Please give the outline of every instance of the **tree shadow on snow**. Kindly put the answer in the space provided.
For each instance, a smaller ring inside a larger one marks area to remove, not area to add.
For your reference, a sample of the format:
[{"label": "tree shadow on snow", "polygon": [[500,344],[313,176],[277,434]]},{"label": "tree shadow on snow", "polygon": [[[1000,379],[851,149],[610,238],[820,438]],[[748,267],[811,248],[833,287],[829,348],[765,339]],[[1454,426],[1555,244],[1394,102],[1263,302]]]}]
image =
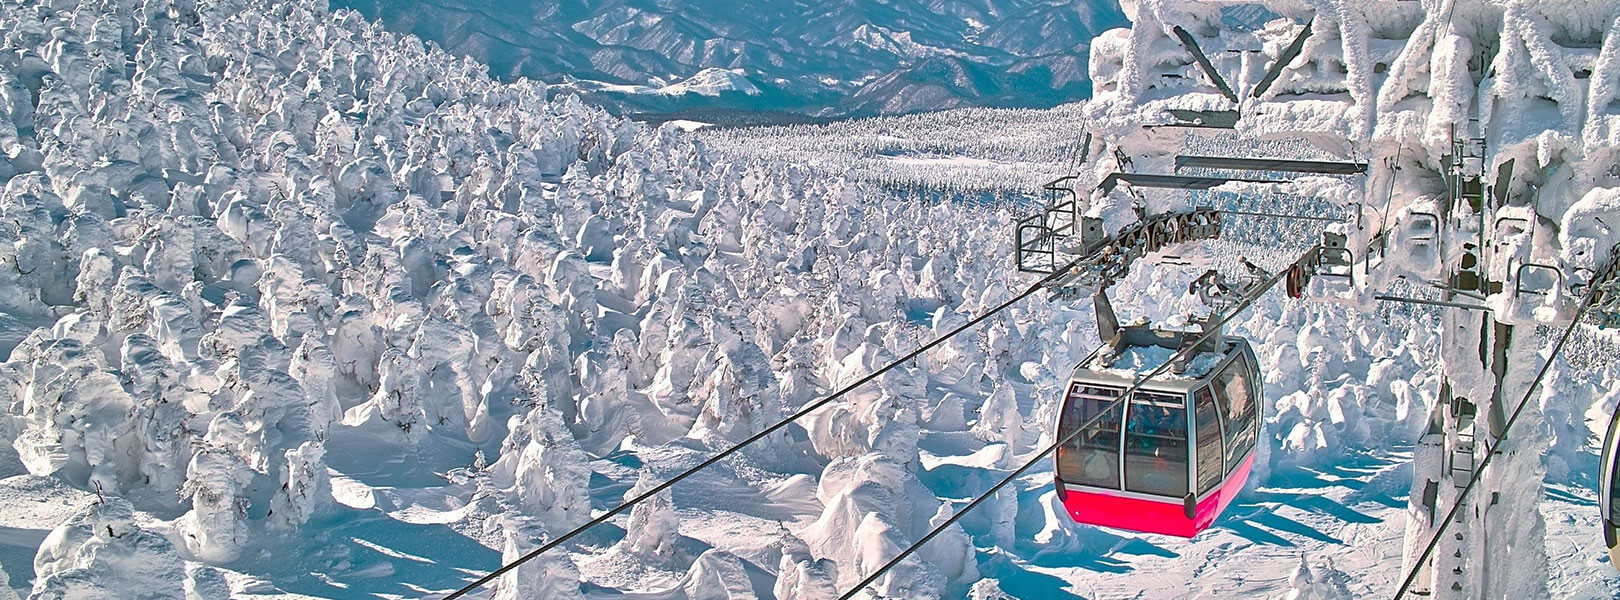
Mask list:
[{"label": "tree shadow on snow", "polygon": [[1246,496],[1236,506],[1241,507],[1263,507],[1265,503],[1273,503],[1282,504],[1306,511],[1327,515],[1344,522],[1362,524],[1379,523],[1380,519],[1356,510],[1325,496],[1309,494],[1257,491]]},{"label": "tree shadow on snow", "polygon": [[1264,483],[1269,486],[1292,488],[1325,489],[1338,487],[1357,492],[1365,486],[1367,473],[1353,471],[1337,465],[1332,465],[1324,467],[1308,468],[1294,466],[1278,467]]},{"label": "tree shadow on snow", "polygon": [[635,479],[616,480],[596,471],[592,471],[589,476],[588,495],[592,503],[592,508],[596,510],[608,510],[622,503],[627,492],[634,487]]},{"label": "tree shadow on snow", "polygon": [[[1384,453],[1356,452],[1333,464],[1308,466],[1284,465],[1277,467],[1262,484],[1271,488],[1288,488],[1326,491],[1336,487],[1349,491],[1343,495],[1343,501],[1350,504],[1372,502],[1391,508],[1399,508],[1405,506],[1411,483],[1410,458],[1394,452]],[[1346,521],[1357,522],[1359,517],[1346,513],[1339,513]],[[1247,496],[1240,500],[1250,500]]]},{"label": "tree shadow on snow", "polygon": [[967,466],[947,463],[939,465],[932,469],[918,469],[917,476],[923,484],[941,498],[959,499],[971,499],[987,490],[1006,476],[1006,472],[999,470],[989,470],[974,466]]},{"label": "tree shadow on snow", "polygon": [[1319,489],[1338,487],[1354,492],[1363,489],[1367,484],[1392,468],[1409,461],[1409,457],[1402,457],[1383,452],[1353,451],[1331,463],[1305,465],[1281,464],[1276,466],[1262,484],[1269,487],[1279,487]]},{"label": "tree shadow on snow", "polygon": [[[996,551],[1002,560],[1042,568],[1078,568],[1101,573],[1123,574],[1136,570],[1129,557],[1149,556],[1172,559],[1181,556],[1170,548],[1156,544],[1148,537],[1120,535],[1104,528],[1065,521],[1059,546],[1038,545],[1033,538],[1046,525],[1037,506],[1043,496],[1051,491],[1050,485],[1036,485],[1020,488],[1017,501],[1021,507],[1014,527],[1019,541],[1016,551],[1010,552],[1004,548]],[[970,519],[963,519],[962,525],[969,533],[977,536],[988,532],[989,520],[970,523]],[[1036,598],[1044,596],[1013,593],[1020,598]],[[988,563],[987,567],[1002,567],[1001,563]],[[1055,516],[1062,519],[1069,518],[1059,511]]]},{"label": "tree shadow on snow", "polygon": [[1084,600],[1084,598],[1066,590],[1070,582],[1054,575],[1030,570],[1029,566],[1043,566],[1038,564],[1018,559],[1014,554],[1007,553],[1005,549],[990,549],[980,548],[978,566],[979,574],[985,578],[996,580],[1001,590],[1010,596],[1021,600],[1048,599]]},{"label": "tree shadow on snow", "polygon": [[1549,485],[1545,487],[1545,493],[1547,498],[1556,500],[1574,505],[1591,507],[1597,504],[1594,499],[1578,496],[1571,492],[1566,488],[1562,486]]},{"label": "tree shadow on snow", "polygon": [[1298,536],[1336,545],[1344,545],[1343,541],[1298,521],[1274,513],[1264,512],[1253,517],[1248,520],[1258,526],[1267,527],[1275,531],[1288,533]]},{"label": "tree shadow on snow", "polygon": [[[1077,525],[1071,533],[1076,539],[1072,549],[1054,550],[1039,547],[1023,549],[1033,551],[1024,555],[1024,560],[1027,564],[1043,568],[1079,568],[1102,573],[1124,574],[1135,570],[1135,565],[1124,556],[1150,556],[1173,559],[1180,557],[1178,553],[1140,537],[1129,537],[1116,534],[1101,528]],[[1107,548],[1100,552],[1090,549]]]},{"label": "tree shadow on snow", "polygon": [[1050,599],[1063,599],[1084,600],[1084,598],[1062,589],[1070,583],[1052,575],[1028,571],[1020,567],[1003,569],[999,574],[998,583],[1003,592],[1021,600]]},{"label": "tree shadow on snow", "polygon": [[477,447],[471,443],[452,441],[436,435],[425,435],[415,446],[403,443],[383,427],[366,426],[328,436],[326,460],[330,468],[369,487],[416,488],[444,486],[448,481],[441,475],[456,468],[472,466]]},{"label": "tree shadow on snow", "polygon": [[1242,538],[1258,544],[1286,547],[1296,547],[1293,542],[1267,530],[1258,527],[1247,521],[1234,520],[1220,525],[1221,528],[1228,530]]},{"label": "tree shadow on snow", "polygon": [[323,531],[324,542],[308,540],[299,560],[282,557],[269,560],[248,559],[232,569],[270,579],[278,588],[288,592],[328,598],[355,598],[384,596],[411,597],[457,589],[500,566],[500,553],[442,524],[413,524],[397,520],[377,510],[369,510],[369,515],[346,519]]},{"label": "tree shadow on snow", "polygon": [[1246,495],[1231,507],[1223,517],[1216,522],[1215,527],[1228,530],[1255,543],[1288,547],[1294,547],[1296,543],[1281,536],[1277,532],[1284,533],[1328,543],[1343,545],[1343,541],[1307,524],[1280,514],[1277,509],[1283,506],[1327,516],[1346,523],[1366,524],[1379,523],[1379,519],[1353,509],[1325,496],[1306,493],[1288,493],[1265,491],[1257,491]]},{"label": "tree shadow on snow", "polygon": [[49,534],[51,530],[7,527],[0,527],[0,568],[6,576],[12,589],[19,591],[18,597],[27,597],[26,590],[30,589],[34,578],[33,561],[39,547]]}]

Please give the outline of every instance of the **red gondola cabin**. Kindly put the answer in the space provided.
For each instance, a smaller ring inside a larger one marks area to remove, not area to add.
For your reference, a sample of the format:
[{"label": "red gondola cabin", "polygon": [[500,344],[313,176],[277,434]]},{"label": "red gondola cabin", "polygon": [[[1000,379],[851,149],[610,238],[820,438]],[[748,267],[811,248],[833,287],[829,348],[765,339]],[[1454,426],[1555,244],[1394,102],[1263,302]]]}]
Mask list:
[{"label": "red gondola cabin", "polygon": [[[1069,515],[1078,522],[1143,532],[1190,537],[1210,526],[1243,488],[1252,467],[1260,426],[1261,389],[1257,363],[1248,341],[1238,337],[1223,337],[1208,343],[1183,364],[1145,383],[1125,402],[1109,411],[1099,421],[1056,451],[1056,487]],[[1106,408],[1137,380],[1170,359],[1188,338],[1197,334],[1133,327],[1124,329],[1114,348],[1093,353],[1077,366],[1068,385],[1059,418],[1057,439],[1062,439]]]}]

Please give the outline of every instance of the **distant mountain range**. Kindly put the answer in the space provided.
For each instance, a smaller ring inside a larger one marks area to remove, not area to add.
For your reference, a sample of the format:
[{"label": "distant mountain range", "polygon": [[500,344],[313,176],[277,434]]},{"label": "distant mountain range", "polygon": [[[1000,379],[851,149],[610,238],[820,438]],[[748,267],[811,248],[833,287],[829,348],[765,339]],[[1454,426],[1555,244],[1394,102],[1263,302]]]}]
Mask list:
[{"label": "distant mountain range", "polygon": [[332,0],[333,8],[352,8],[396,31],[411,33],[487,63],[497,77],[529,76],[621,112],[679,116],[751,114],[753,120],[771,121],[911,112],[969,106],[1046,106],[1089,97],[1088,56],[1090,40],[1103,30],[1128,24],[1115,0],[517,0]]}]

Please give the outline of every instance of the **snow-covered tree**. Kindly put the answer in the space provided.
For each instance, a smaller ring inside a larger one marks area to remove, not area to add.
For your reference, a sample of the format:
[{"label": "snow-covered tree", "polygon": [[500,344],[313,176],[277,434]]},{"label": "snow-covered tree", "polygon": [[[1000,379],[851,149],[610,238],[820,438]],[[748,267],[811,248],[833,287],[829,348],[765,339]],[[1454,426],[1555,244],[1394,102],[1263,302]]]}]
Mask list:
[{"label": "snow-covered tree", "polygon": [[325,461],[325,448],[318,442],[311,441],[285,452],[286,458],[280,476],[280,491],[273,497],[269,513],[287,528],[295,529],[305,524],[316,514],[329,508],[333,501],[330,480]]},{"label": "snow-covered tree", "polygon": [[[625,537],[615,546],[616,550],[657,563],[670,564],[680,557],[678,524],[679,520],[675,513],[669,491],[665,490],[636,505],[631,511]],[[626,500],[641,495],[657,485],[650,470],[644,469],[639,476],[637,482],[625,495]]]},{"label": "snow-covered tree", "polygon": [[183,517],[180,526],[187,547],[191,553],[207,561],[223,563],[235,560],[249,544],[248,508],[250,503],[246,488],[253,478],[253,471],[240,453],[247,442],[248,432],[239,417],[232,413],[222,413],[211,420],[203,448],[193,456],[188,466],[184,494],[191,500],[192,510]]},{"label": "snow-covered tree", "polygon": [[[571,600],[582,597],[580,586],[580,572],[567,554],[549,553],[526,562],[505,574],[494,585],[494,598],[500,600]],[[502,535],[503,541],[502,564],[510,564],[546,541],[545,527],[533,519],[510,517],[502,520]]]},{"label": "snow-covered tree", "polygon": [[1023,428],[1023,417],[1011,386],[1004,381],[996,381],[991,392],[980,407],[978,420],[974,424],[972,430],[976,436],[985,441],[1006,443],[1011,451],[1018,451],[1022,448]]},{"label": "snow-covered tree", "polygon": [[522,415],[513,417],[508,425],[511,433],[503,443],[501,456],[490,468],[492,482],[515,497],[515,503],[523,513],[546,523],[549,528],[566,532],[590,520],[590,503],[588,495],[590,472],[586,465],[586,456],[554,410],[543,404]]},{"label": "snow-covered tree", "polygon": [[128,597],[134,589],[147,598],[181,600],[187,598],[186,572],[181,557],[171,542],[160,533],[142,527],[137,523],[135,509],[125,499],[114,497],[94,503],[75,513],[50,532],[36,554],[33,566],[35,577],[33,590],[29,597],[42,600],[109,600]]},{"label": "snow-covered tree", "polygon": [[839,595],[836,585],[838,578],[836,562],[825,559],[816,559],[805,542],[785,530],[782,533],[781,553],[776,582],[772,591],[778,600],[835,600]]}]

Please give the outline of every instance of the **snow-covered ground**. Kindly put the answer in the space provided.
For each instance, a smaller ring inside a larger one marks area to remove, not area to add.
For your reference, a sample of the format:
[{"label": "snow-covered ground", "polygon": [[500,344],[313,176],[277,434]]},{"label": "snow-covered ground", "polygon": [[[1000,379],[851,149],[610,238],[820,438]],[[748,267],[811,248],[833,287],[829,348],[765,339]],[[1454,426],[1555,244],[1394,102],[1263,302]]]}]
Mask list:
[{"label": "snow-covered ground", "polygon": [[[1009,269],[1008,212],[975,205],[902,201],[857,178],[696,142],[673,126],[646,129],[566,98],[550,103],[541,84],[491,82],[479,67],[310,0],[0,3],[0,176],[0,441],[0,598],[169,598],[430,597],[444,594],[959,324],[1028,284]],[[1036,296],[622,517],[503,577],[487,593],[494,598],[832,598],[1049,442],[1061,376],[1098,342],[1087,307]],[[1436,393],[1435,317],[1421,310],[1297,303],[1273,294],[1233,326],[1255,342],[1266,373],[1266,433],[1252,486],[1211,530],[1190,541],[1074,525],[1054,503],[1050,468],[1043,467],[948,531],[875,588],[895,598],[1380,597],[1397,582],[1412,442]],[[1570,599],[1620,594],[1620,580],[1601,555],[1595,521],[1593,432],[1619,399],[1612,341],[1591,340],[1557,367],[1539,406],[1551,441],[1544,513],[1551,592]],[[1196,309],[1189,268],[1140,269],[1115,291],[1120,316],[1169,319]],[[1230,266],[1239,252],[1272,269],[1292,259],[1274,223],[1233,219],[1231,242],[1187,250],[1183,259]],[[938,155],[941,168],[977,168],[995,157]]]},{"label": "snow-covered ground", "polygon": [[834,176],[841,175],[863,183],[969,192],[1036,194],[1048,181],[1071,173],[1082,150],[1083,104],[1068,104],[1049,110],[967,108],[898,116],[844,120],[822,125],[799,125],[711,129],[697,136],[703,143],[731,159],[777,161],[812,167]]}]

